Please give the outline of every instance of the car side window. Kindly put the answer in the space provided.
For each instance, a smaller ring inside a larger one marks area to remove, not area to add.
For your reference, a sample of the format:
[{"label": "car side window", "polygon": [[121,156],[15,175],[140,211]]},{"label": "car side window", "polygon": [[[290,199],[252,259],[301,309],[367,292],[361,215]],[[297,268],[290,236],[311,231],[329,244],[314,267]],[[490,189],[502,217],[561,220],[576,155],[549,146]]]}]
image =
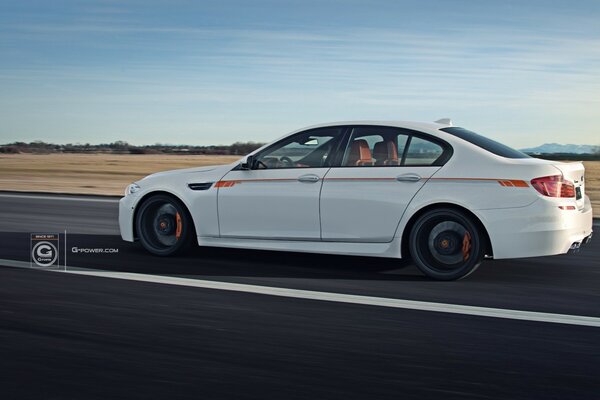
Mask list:
[{"label": "car side window", "polygon": [[339,139],[343,131],[343,127],[333,127],[314,129],[296,134],[277,143],[261,152],[257,157],[257,169],[306,168],[312,168],[327,167],[330,160],[333,156]]},{"label": "car side window", "polygon": [[427,139],[425,134],[407,129],[381,126],[358,126],[353,128],[342,158],[341,167],[363,167],[424,166],[443,165],[452,154],[451,148],[434,139]]},{"label": "car side window", "polygon": [[367,126],[354,128],[344,154],[341,166],[400,166],[405,147],[409,136],[397,128],[373,126]]},{"label": "car side window", "polygon": [[438,144],[419,137],[412,136],[410,142],[403,165],[417,165],[426,166],[433,165],[443,153],[444,149]]}]

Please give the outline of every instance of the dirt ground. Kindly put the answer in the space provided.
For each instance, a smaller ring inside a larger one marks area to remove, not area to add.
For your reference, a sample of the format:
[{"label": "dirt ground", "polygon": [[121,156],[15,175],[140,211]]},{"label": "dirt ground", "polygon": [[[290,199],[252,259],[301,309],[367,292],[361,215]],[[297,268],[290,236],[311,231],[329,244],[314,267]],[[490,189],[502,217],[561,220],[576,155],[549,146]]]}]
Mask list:
[{"label": "dirt ground", "polygon": [[[0,155],[0,190],[27,191],[61,193],[112,195],[122,195],[125,187],[130,183],[152,173],[172,169],[230,163],[242,157],[237,156],[171,155],[122,155],[100,154],[50,154],[46,155],[16,154],[16,155]],[[592,200],[595,216],[600,218],[600,161],[583,162],[586,168],[586,192]]]}]

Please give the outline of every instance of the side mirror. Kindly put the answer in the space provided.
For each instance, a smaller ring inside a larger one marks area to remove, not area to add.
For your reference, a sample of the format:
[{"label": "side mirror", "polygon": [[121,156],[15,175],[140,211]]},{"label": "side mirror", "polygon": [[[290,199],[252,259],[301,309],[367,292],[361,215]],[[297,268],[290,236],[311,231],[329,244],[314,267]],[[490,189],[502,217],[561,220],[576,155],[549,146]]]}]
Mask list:
[{"label": "side mirror", "polygon": [[245,161],[240,164],[240,168],[243,170],[250,170],[254,169],[255,163],[256,165],[256,160],[254,156],[253,155],[249,155],[246,159]]}]

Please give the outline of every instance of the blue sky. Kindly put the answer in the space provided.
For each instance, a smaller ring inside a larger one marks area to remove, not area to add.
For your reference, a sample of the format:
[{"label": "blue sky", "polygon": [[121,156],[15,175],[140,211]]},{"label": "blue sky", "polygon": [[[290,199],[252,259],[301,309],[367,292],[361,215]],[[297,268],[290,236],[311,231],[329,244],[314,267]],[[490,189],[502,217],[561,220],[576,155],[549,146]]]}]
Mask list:
[{"label": "blue sky", "polygon": [[600,144],[600,1],[429,1],[325,1],[225,1],[0,1],[0,143],[16,141],[85,142],[97,143],[124,140],[133,143],[227,144],[236,141],[269,141],[292,130],[316,123],[343,120],[432,120],[449,116],[458,124],[520,148],[547,142]]}]

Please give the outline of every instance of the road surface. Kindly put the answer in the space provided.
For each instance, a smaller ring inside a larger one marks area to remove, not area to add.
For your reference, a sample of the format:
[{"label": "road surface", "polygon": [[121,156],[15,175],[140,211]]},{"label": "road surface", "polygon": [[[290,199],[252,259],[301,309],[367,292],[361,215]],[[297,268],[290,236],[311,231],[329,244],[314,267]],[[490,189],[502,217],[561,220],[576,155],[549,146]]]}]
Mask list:
[{"label": "road surface", "polygon": [[[511,261],[486,261],[471,277],[459,282],[434,282],[426,279],[411,265],[397,260],[222,249],[199,249],[184,257],[168,259],[149,256],[136,244],[122,242],[118,236],[116,200],[107,198],[0,193],[0,298],[0,382],[4,398],[84,399],[129,398],[441,398],[539,399],[599,398],[600,384],[600,242],[594,239],[580,254]],[[29,232],[62,232],[67,229],[67,273],[29,268]],[[76,249],[117,249],[109,253],[72,252]]]}]

